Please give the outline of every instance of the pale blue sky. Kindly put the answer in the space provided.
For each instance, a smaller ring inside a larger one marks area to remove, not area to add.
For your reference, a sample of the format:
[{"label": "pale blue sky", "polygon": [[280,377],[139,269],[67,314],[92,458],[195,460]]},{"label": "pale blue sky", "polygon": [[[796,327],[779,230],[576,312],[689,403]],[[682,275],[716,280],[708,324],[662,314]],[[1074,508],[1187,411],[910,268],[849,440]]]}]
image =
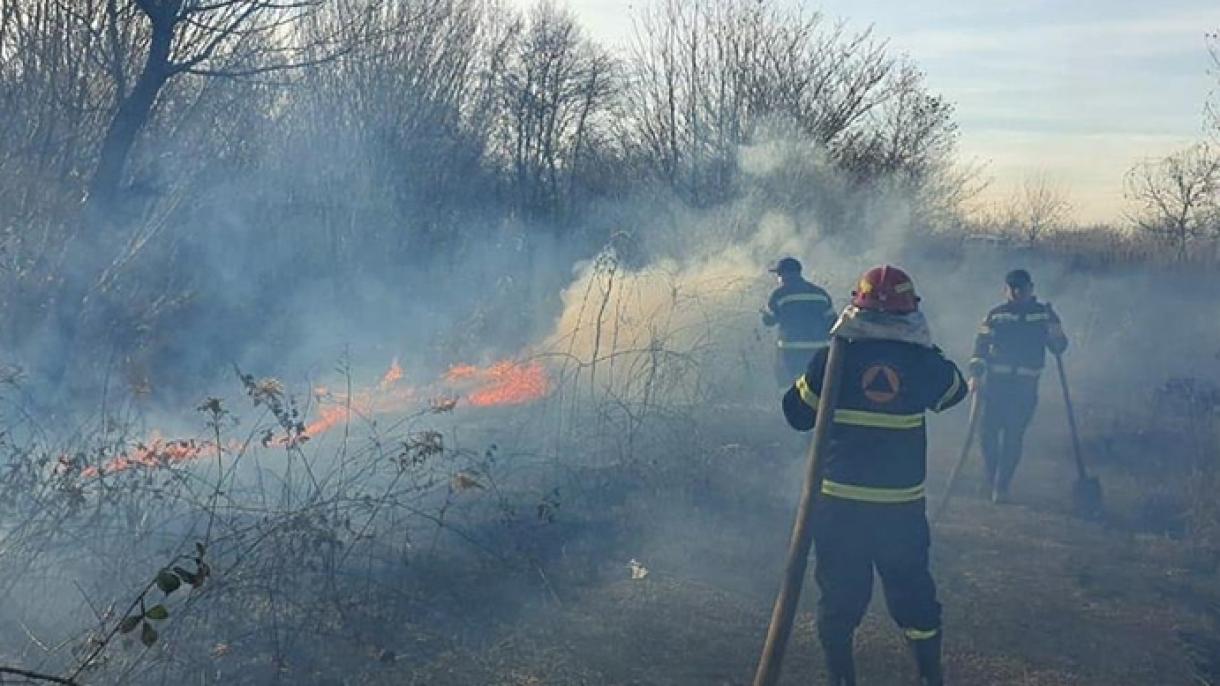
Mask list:
[{"label": "pale blue sky", "polygon": [[[1043,175],[1067,188],[1079,221],[1115,220],[1122,211],[1122,176],[1140,158],[1162,154],[1203,137],[1203,107],[1219,83],[1205,42],[1205,32],[1220,30],[1220,3],[1215,0],[1028,0],[1021,2],[950,0],[934,4],[896,0],[828,0],[804,6],[847,21],[854,29],[873,25],[878,36],[888,38],[894,51],[910,55],[926,73],[929,86],[955,104],[961,131],[961,158],[987,163],[987,175],[994,179],[983,201],[996,201],[1009,195],[1029,175]],[[624,44],[630,33],[630,7],[642,4],[599,0],[567,0],[592,35],[609,45]],[[523,7],[530,0],[512,0]]]}]

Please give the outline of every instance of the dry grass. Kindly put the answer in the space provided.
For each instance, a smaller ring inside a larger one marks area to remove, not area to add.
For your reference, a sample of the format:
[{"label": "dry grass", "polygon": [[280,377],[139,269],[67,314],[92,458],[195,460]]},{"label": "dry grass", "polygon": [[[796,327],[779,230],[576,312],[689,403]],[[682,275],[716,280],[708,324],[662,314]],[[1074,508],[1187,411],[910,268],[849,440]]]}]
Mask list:
[{"label": "dry grass", "polygon": [[[630,535],[586,553],[601,555],[596,571],[584,576],[552,568],[561,603],[545,600],[540,592],[528,610],[499,626],[483,644],[460,647],[412,665],[395,665],[371,683],[532,685],[537,684],[727,685],[748,683],[764,631],[792,512],[783,496],[766,498],[763,490],[796,490],[788,477],[795,463],[784,445],[755,430],[757,442],[733,444],[705,463],[709,474],[692,490],[661,482],[635,492],[611,515]],[[1031,459],[1021,493],[1028,504],[998,508],[970,496],[961,497],[935,533],[934,564],[946,610],[946,668],[951,683],[978,685],[1121,685],[1205,683],[1209,638],[1217,635],[1205,608],[1216,593],[1214,579],[1191,566],[1190,544],[1109,525],[1077,521],[1066,514],[1067,485],[1057,455]],[[904,643],[886,615],[879,590],[856,640],[862,684],[911,684],[915,675]],[[811,614],[816,591],[807,586],[785,669],[784,684],[816,683],[822,673]],[[646,579],[631,580],[626,560],[638,557],[651,571]],[[739,437],[751,430],[720,421],[716,430]],[[732,480],[741,473],[741,460],[754,460],[755,478]],[[728,505],[739,499],[753,508]],[[737,493],[708,493],[731,488]]]}]

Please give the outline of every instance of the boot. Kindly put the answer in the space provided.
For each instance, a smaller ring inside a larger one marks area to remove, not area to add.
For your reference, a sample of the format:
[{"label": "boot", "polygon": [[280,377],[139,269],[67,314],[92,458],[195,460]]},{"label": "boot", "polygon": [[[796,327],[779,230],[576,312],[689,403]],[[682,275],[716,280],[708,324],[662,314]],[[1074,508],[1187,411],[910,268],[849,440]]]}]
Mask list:
[{"label": "boot", "polygon": [[998,505],[1009,504],[1011,501],[1007,488],[998,485],[992,490],[991,497],[991,502]]},{"label": "boot", "polygon": [[907,639],[914,655],[919,673],[921,686],[943,686],[943,678],[941,660],[942,632],[938,631],[935,636],[925,639],[915,640]]},{"label": "boot", "polygon": [[846,641],[823,642],[823,649],[826,661],[828,676],[828,685],[833,686],[856,686],[854,662],[852,651],[852,642],[850,638]]},{"label": "boot", "polygon": [[1001,467],[994,475],[992,483],[991,500],[992,504],[1007,504],[1010,502],[1009,493],[1009,481]]}]

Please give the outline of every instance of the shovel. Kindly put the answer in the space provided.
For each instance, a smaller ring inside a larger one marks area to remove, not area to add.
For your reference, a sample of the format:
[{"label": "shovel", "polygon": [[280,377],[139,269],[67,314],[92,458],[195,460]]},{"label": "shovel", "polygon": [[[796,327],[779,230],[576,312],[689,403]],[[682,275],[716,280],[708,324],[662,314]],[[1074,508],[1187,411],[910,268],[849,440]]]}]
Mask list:
[{"label": "shovel", "polygon": [[753,682],[753,686],[774,686],[778,681],[785,650],[790,636],[803,583],[813,539],[812,517],[813,509],[822,485],[821,468],[837,401],[846,342],[843,338],[832,335],[817,410],[817,417],[807,458],[804,482],[792,533],[781,587],[777,596],[762,653]]},{"label": "shovel", "polygon": [[1063,393],[1073,448],[1077,477],[1072,489],[1073,508],[1077,515],[1086,518],[1099,518],[1103,511],[1103,500],[1101,484],[1097,478],[1088,475],[1083,461],[1073,406],[1071,402],[1068,384],[1061,355],[1055,354],[1057,369]]},{"label": "shovel", "polygon": [[959,458],[951,471],[943,494],[933,514],[932,521],[937,522],[942,517],[948,506],[952,495],[953,489],[961,471],[969,457],[976,433],[981,411],[980,388],[978,384],[983,383],[981,378],[976,381],[976,386],[971,392],[971,400],[967,433]]}]

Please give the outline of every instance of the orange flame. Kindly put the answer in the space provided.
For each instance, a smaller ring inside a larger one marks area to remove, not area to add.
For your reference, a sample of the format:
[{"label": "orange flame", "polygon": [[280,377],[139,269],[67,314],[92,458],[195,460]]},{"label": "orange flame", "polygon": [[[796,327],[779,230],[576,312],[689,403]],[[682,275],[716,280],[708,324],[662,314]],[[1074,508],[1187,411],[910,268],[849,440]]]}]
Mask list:
[{"label": "orange flame", "polygon": [[479,375],[480,371],[478,367],[468,364],[458,364],[450,367],[443,377],[445,381],[451,383],[458,383],[474,379]]},{"label": "orange flame", "polygon": [[137,444],[131,451],[123,453],[106,461],[101,466],[87,466],[80,472],[84,478],[93,478],[105,473],[121,472],[136,466],[153,467],[191,462],[204,456],[216,454],[216,446],[210,442],[197,442],[193,440],[167,440],[157,437],[155,433],[153,438],[146,443]]},{"label": "orange flame", "polygon": [[[415,389],[409,387],[401,388],[392,388],[405,376],[396,356],[389,368],[383,375],[376,389],[356,391],[350,398],[340,395],[332,396],[328,389],[321,387],[315,389],[315,396],[319,402],[318,416],[304,428],[303,436],[313,438],[348,421],[349,417],[357,417],[405,411],[414,404],[417,398]],[[334,400],[333,404],[321,405],[323,400]]]},{"label": "orange flame", "polygon": [[[486,367],[463,364],[452,366],[433,387],[428,388],[432,411],[450,411],[462,398],[474,407],[505,406],[526,404],[544,398],[551,390],[550,380],[544,367],[536,361],[520,363],[505,360]],[[405,375],[396,357],[374,388],[355,391],[350,398],[320,386],[311,390],[319,404],[316,416],[303,430],[303,437],[314,438],[346,423],[350,417],[364,417],[405,412],[418,406],[422,393],[414,387],[398,385]],[[213,443],[190,440],[164,440],[155,433],[150,440],[98,466],[86,466],[80,474],[88,478],[141,466],[150,468],[189,462],[218,453]],[[287,445],[288,441],[281,439],[276,444]]]},{"label": "orange flame", "polygon": [[387,389],[403,378],[403,371],[400,365],[397,357],[393,358],[391,366],[383,376],[380,383],[381,389]]},{"label": "orange flame", "polygon": [[518,405],[533,402],[545,396],[550,390],[550,381],[542,365],[536,362],[519,364],[508,361],[501,361],[484,370],[476,370],[474,375],[480,386],[466,395],[471,406],[480,407]]}]

